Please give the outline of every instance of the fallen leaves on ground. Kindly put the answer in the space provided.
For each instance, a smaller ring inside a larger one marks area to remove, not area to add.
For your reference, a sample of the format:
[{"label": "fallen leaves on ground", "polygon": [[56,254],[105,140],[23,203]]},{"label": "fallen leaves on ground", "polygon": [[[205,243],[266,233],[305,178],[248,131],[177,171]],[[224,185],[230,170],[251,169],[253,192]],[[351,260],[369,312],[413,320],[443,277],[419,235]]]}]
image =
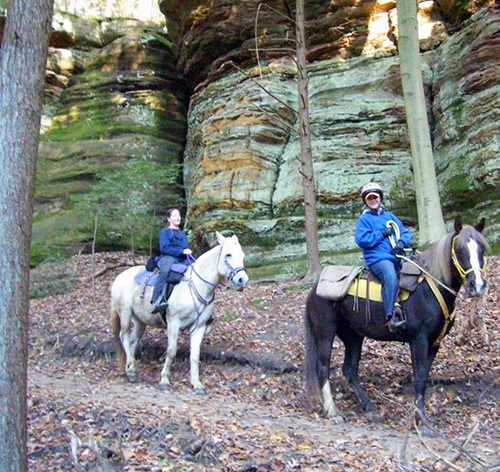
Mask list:
[{"label": "fallen leaves on ground", "polygon": [[312,407],[304,391],[301,369],[304,349],[302,318],[308,288],[286,283],[252,284],[242,293],[221,286],[216,297],[216,317],[202,344],[201,379],[209,393],[204,397],[195,396],[189,385],[188,334],[181,335],[180,351],[172,367],[172,391],[167,393],[157,390],[166,342],[166,331],[149,328],[143,338],[139,364],[140,384],[128,384],[118,371],[112,349],[109,319],[109,286],[116,275],[134,262],[124,253],[102,253],[95,256],[81,255],[64,264],[45,265],[33,272],[32,285],[29,384],[29,452],[30,471],[106,470],[111,471],[220,471],[237,472],[280,471],[333,471],[446,470],[444,459],[452,457],[463,467],[472,463],[464,455],[450,454],[450,440],[460,444],[469,439],[466,448],[476,462],[470,470],[486,470],[499,462],[500,384],[499,258],[490,258],[488,267],[489,291],[482,301],[459,299],[456,326],[444,341],[431,373],[427,395],[428,413],[442,435],[427,444],[439,455],[435,458],[412,431],[403,457],[398,456],[411,422],[413,399],[409,350],[405,344],[366,341],[360,368],[362,383],[384,420],[373,424],[361,410],[342,375],[343,347],[335,340],[331,379],[333,397],[347,422],[338,426],[323,418],[321,411]]}]

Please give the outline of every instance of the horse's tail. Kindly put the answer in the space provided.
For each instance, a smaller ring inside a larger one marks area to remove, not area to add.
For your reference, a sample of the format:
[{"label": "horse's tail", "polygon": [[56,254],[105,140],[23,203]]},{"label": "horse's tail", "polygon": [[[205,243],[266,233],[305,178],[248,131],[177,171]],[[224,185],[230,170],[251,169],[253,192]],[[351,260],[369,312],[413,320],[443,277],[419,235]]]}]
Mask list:
[{"label": "horse's tail", "polygon": [[307,298],[306,302],[304,319],[305,329],[305,372],[306,390],[313,400],[321,401],[321,388],[319,374],[320,365],[318,347],[311,316],[311,312],[314,304],[313,297],[315,296],[316,286],[314,286]]},{"label": "horse's tail", "polygon": [[117,305],[118,303],[112,297],[111,308],[111,321],[113,336],[115,344],[116,351],[116,355],[118,362],[120,371],[123,372],[125,371],[125,367],[126,357],[125,352],[123,346],[121,342],[120,335],[121,325],[119,311]]}]

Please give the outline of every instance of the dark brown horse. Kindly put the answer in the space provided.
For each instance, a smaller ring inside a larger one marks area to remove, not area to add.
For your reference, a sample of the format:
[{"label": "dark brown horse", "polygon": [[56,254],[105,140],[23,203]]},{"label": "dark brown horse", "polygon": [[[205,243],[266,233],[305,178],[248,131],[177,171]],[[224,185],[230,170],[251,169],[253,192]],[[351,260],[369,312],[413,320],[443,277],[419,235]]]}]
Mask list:
[{"label": "dark brown horse", "polygon": [[[365,300],[357,300],[358,310],[354,311],[355,304],[352,295],[340,301],[332,301],[319,297],[314,286],[307,298],[305,316],[306,340],[306,380],[309,393],[322,401],[328,417],[337,422],[342,422],[343,418],[333,401],[329,384],[330,362],[333,341],[336,334],[343,342],[345,349],[343,372],[353,389],[358,400],[365,411],[376,413],[375,409],[360,384],[358,369],[364,337],[384,341],[396,341],[410,343],[415,400],[417,408],[425,415],[425,392],[428,375],[439,348],[438,338],[444,329],[446,320],[441,306],[428,283],[423,281],[402,306],[408,323],[404,331],[391,333],[385,325],[385,316],[381,303],[370,302],[371,319],[367,324]],[[484,252],[489,246],[481,233],[484,228],[484,219],[475,227],[463,225],[459,216],[454,223],[454,230],[420,256],[419,264],[447,288],[437,284],[449,312],[453,313],[457,291],[465,284],[468,296],[479,296],[484,293],[486,282],[484,276]]]}]

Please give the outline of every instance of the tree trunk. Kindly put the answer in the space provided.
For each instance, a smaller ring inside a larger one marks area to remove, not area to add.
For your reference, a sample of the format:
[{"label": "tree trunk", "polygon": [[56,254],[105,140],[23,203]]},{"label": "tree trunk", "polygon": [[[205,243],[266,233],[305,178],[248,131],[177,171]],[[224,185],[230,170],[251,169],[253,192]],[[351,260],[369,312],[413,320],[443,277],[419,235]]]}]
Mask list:
[{"label": "tree trunk", "polygon": [[398,24],[398,46],[400,58],[401,73],[407,120],[410,138],[417,205],[419,232],[419,246],[424,246],[437,241],[447,234],[441,208],[436,175],[423,85],[420,53],[419,48],[417,13],[417,0],[397,0]]},{"label": "tree trunk", "polygon": [[3,281],[0,285],[0,471],[23,472],[28,470],[26,412],[29,284],[29,270],[34,190],[45,67],[53,6],[53,0],[16,0],[9,3],[2,45],[0,51],[0,232],[0,271]]},{"label": "tree trunk", "polygon": [[306,242],[308,265],[308,272],[306,277],[312,279],[318,276],[321,270],[318,245],[318,228],[316,202],[316,193],[314,177],[313,162],[311,139],[309,114],[308,93],[308,82],[306,61],[304,0],[296,0],[296,50],[297,54],[299,117],[300,129],[300,145],[301,149],[300,156],[304,198],[305,221],[306,235]]}]

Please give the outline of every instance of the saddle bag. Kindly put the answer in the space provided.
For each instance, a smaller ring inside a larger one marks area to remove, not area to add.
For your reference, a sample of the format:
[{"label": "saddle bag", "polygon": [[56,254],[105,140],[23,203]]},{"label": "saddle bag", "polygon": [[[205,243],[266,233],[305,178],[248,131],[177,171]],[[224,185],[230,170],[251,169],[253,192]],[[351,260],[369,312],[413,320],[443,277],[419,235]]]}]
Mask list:
[{"label": "saddle bag", "polygon": [[363,266],[326,266],[323,270],[320,276],[316,292],[317,295],[328,300],[340,300],[345,297],[352,282],[363,269]]},{"label": "saddle bag", "polygon": [[150,257],[147,262],[145,267],[147,271],[152,272],[158,267],[157,264],[157,259],[159,258],[154,257]]},{"label": "saddle bag", "polygon": [[403,290],[410,292],[415,291],[421,280],[420,278],[422,274],[421,270],[413,264],[409,262],[404,262],[401,271],[400,276],[399,287]]}]

